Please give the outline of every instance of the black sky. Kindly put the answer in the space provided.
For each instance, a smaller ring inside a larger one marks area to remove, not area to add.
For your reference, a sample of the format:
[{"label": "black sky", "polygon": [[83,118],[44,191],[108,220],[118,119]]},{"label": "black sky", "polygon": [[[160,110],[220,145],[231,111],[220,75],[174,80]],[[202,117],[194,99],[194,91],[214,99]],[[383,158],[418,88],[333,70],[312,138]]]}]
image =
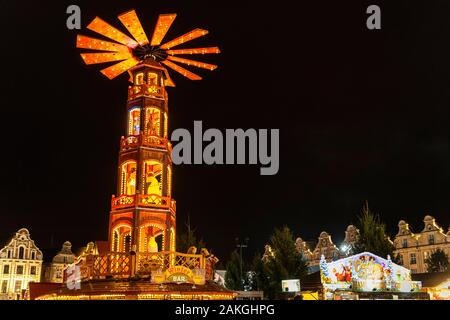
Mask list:
[{"label": "black sky", "polygon": [[[280,173],[276,176],[259,176],[259,166],[177,166],[174,170],[174,195],[177,201],[178,226],[182,225],[188,214],[209,247],[225,259],[233,248],[235,237],[251,237],[249,254],[262,249],[274,227],[287,225],[305,239],[315,239],[323,229],[329,231],[337,243],[342,240],[345,227],[355,221],[364,198],[380,214],[393,234],[399,219],[406,219],[417,232],[421,230],[423,216],[431,213],[446,229],[450,223],[450,110],[450,2],[446,1],[202,1],[92,1],[2,1],[0,8],[2,71],[0,128],[2,140],[0,199],[0,238],[4,239],[21,227],[28,227],[39,247],[59,246],[67,239],[79,247],[89,241],[106,239],[110,196],[115,192],[117,157],[120,136],[124,134],[127,75],[111,81],[99,73],[100,66],[84,66],[75,45],[76,32],[66,29],[66,6],[77,3],[82,9],[83,34],[94,36],[84,27],[97,15],[119,28],[117,15],[132,8],[136,9],[146,30],[152,30],[158,14],[175,12],[179,14],[166,39],[173,38],[196,27],[212,31],[204,40],[196,40],[195,45],[220,45],[223,54],[208,60],[221,65],[214,73],[198,71],[205,80],[193,83],[174,74],[177,89],[170,89],[170,128],[191,128],[194,120],[202,120],[205,128],[281,128]],[[365,25],[368,4],[379,4],[382,10],[382,30],[369,31]]]}]

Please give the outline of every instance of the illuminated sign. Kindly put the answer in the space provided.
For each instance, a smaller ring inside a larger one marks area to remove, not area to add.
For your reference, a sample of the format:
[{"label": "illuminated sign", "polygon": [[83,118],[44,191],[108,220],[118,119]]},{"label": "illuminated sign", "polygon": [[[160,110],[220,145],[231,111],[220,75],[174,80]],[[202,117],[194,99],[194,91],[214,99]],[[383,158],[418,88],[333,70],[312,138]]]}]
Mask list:
[{"label": "illuminated sign", "polygon": [[190,283],[198,285],[205,285],[205,269],[194,269],[192,270],[183,266],[173,266],[164,271],[158,270],[152,271],[152,282],[157,284],[168,283]]},{"label": "illuminated sign", "polygon": [[289,280],[282,280],[282,291],[291,293],[300,292],[300,280],[298,279],[291,279]]}]

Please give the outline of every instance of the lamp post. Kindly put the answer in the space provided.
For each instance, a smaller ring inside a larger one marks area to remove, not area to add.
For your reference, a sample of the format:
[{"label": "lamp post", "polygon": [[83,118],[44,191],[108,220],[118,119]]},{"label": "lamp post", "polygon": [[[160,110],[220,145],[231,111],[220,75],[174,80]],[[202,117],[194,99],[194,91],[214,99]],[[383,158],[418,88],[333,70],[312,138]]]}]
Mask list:
[{"label": "lamp post", "polygon": [[249,238],[247,237],[242,241],[238,238],[235,239],[236,243],[236,247],[239,248],[240,260],[240,286],[242,290],[244,289],[243,282],[243,248],[247,248],[248,246]]}]

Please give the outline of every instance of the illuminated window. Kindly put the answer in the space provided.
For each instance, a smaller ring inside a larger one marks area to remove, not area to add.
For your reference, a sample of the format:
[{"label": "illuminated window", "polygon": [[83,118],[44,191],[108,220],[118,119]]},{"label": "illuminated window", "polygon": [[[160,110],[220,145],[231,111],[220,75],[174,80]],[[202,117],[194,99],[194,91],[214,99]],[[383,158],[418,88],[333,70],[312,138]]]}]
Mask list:
[{"label": "illuminated window", "polygon": [[161,175],[162,171],[162,167],[160,163],[155,161],[146,161],[144,165],[145,182],[144,189],[145,194],[155,194],[161,196],[162,192],[162,179]]},{"label": "illuminated window", "polygon": [[22,281],[21,280],[17,280],[15,283],[15,287],[14,291],[16,292],[20,292],[21,290],[22,285]]},{"label": "illuminated window", "polygon": [[7,293],[8,282],[7,280],[3,280],[1,289],[1,293]]},{"label": "illuminated window", "polygon": [[136,192],[136,175],[137,171],[136,162],[132,161],[128,162],[127,162],[122,165],[121,176],[121,194],[124,195],[134,195]]},{"label": "illuminated window", "polygon": [[146,109],[145,128],[145,133],[146,135],[155,136],[160,136],[160,112],[159,110],[155,108],[150,107]]},{"label": "illuminated window", "polygon": [[140,133],[140,109],[139,107],[135,107],[129,111],[128,118],[128,135],[139,135]]},{"label": "illuminated window", "polygon": [[3,272],[3,274],[9,274],[10,267],[8,266],[10,265],[4,265]]},{"label": "illuminated window", "polygon": [[144,82],[144,74],[142,73],[138,73],[135,78],[135,84],[138,85],[142,85]]},{"label": "illuminated window", "polygon": [[415,265],[417,263],[416,260],[416,255],[415,253],[411,253],[410,256],[410,263],[411,265]]},{"label": "illuminated window", "polygon": [[20,247],[19,250],[19,259],[24,259],[24,247]]},{"label": "illuminated window", "polygon": [[408,246],[408,240],[407,239],[403,239],[403,248],[407,248]]},{"label": "illuminated window", "polygon": [[158,86],[158,75],[156,73],[150,72],[149,72],[147,76],[148,77],[147,80],[148,85],[151,85]]},{"label": "illuminated window", "polygon": [[22,265],[19,265],[18,267],[17,265],[16,274],[21,275],[23,274],[24,268]]},{"label": "illuminated window", "polygon": [[30,273],[32,275],[36,275],[36,266],[31,266]]}]

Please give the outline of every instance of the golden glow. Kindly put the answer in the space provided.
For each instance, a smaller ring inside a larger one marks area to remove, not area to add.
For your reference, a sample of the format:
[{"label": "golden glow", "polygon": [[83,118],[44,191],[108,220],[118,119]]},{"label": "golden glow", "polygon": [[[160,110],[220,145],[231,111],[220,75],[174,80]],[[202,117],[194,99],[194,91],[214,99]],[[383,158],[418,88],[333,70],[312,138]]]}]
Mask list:
[{"label": "golden glow", "polygon": [[136,182],[137,170],[137,166],[135,161],[131,161],[127,162],[122,165],[121,176],[121,194],[124,195],[124,194],[129,195],[134,195],[136,192]]},{"label": "golden glow", "polygon": [[159,109],[150,107],[149,106],[146,110],[145,126],[144,131],[146,135],[153,136],[160,136],[160,113]]},{"label": "golden glow", "polygon": [[134,108],[128,112],[128,135],[132,135],[136,136],[140,134],[140,109],[138,108]]},{"label": "golden glow", "polygon": [[164,82],[164,86],[175,87],[175,84],[171,78],[167,70],[168,69],[164,69],[165,78]]},{"label": "golden glow", "polygon": [[160,48],[163,49],[169,49],[192,40],[203,36],[209,33],[207,30],[200,29],[196,29],[191,31],[161,46]]},{"label": "golden glow", "polygon": [[132,54],[128,52],[109,52],[107,53],[89,53],[81,54],[81,56],[87,65],[103,63],[115,61],[124,60],[132,57]]},{"label": "golden glow", "polygon": [[144,75],[141,71],[141,73],[139,73],[136,75],[135,84],[138,85],[142,85],[144,81]]},{"label": "golden glow", "polygon": [[160,14],[158,18],[151,42],[151,46],[159,46],[166,34],[170,28],[177,15],[175,14]]},{"label": "golden glow", "polygon": [[95,50],[100,50],[114,52],[128,52],[130,51],[128,47],[124,45],[107,41],[89,37],[82,35],[77,35],[77,48],[81,48]]},{"label": "golden glow", "polygon": [[143,46],[149,43],[148,39],[144,31],[135,11],[133,10],[132,10],[118,16],[119,19],[122,23],[124,25],[134,38],[134,39],[138,41],[139,45]]},{"label": "golden glow", "polygon": [[102,70],[101,69],[101,73],[102,73],[110,79],[112,79],[116,77],[131,68],[139,63],[140,61],[134,57],[128,59],[116,64]]},{"label": "golden glow", "polygon": [[160,197],[162,196],[162,186],[161,181],[162,165],[158,162],[153,160],[149,160],[144,162],[144,180],[143,178],[144,186],[144,194],[149,195],[156,195]]},{"label": "golden glow", "polygon": [[174,70],[191,80],[200,80],[203,79],[199,76],[183,68],[168,60],[165,60],[161,61],[161,63]]},{"label": "golden glow", "polygon": [[188,55],[197,54],[219,54],[221,50],[217,47],[206,47],[204,48],[197,48],[185,49],[171,50],[167,50],[166,53],[170,55],[179,55],[190,54]]},{"label": "golden glow", "polygon": [[210,64],[196,61],[178,57],[172,56],[168,56],[167,59],[173,61],[178,62],[189,65],[190,66],[191,65],[200,68],[211,70],[211,71],[216,69],[217,67],[217,65]]},{"label": "golden glow", "polygon": [[138,46],[138,43],[134,40],[115,28],[104,21],[101,18],[97,17],[87,26],[87,28],[100,34],[106,37],[116,41],[131,48],[134,48]]}]

